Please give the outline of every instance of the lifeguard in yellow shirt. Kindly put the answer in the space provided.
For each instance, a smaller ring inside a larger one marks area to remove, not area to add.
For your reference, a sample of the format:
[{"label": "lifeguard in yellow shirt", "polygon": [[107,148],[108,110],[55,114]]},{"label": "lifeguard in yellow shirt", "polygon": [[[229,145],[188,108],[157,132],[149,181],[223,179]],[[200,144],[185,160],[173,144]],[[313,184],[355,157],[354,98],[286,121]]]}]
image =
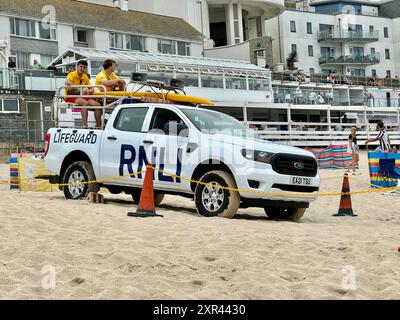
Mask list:
[{"label": "lifeguard in yellow shirt", "polygon": [[[69,72],[65,81],[65,86],[72,86],[76,85],[81,86],[90,86],[91,84],[89,77],[85,73],[88,65],[87,61],[82,60],[77,63],[76,71]],[[96,128],[101,128],[101,123],[102,109],[92,109],[82,108],[84,109],[73,108],[72,111],[75,112],[81,112],[84,128],[88,128],[88,111],[94,111],[95,115],[96,123]],[[65,102],[74,104],[78,106],[100,106],[100,103],[93,99],[89,97],[64,97]],[[65,89],[65,96],[72,95],[81,95],[81,90],[78,88],[69,88]],[[94,93],[94,88],[86,89],[82,90],[83,95],[89,95]]]},{"label": "lifeguard in yellow shirt", "polygon": [[116,65],[116,61],[111,59],[106,59],[103,64],[103,68],[104,70],[99,73],[96,77],[95,81],[95,85],[102,85],[106,87],[107,91],[123,91],[125,90],[125,86],[126,84],[124,80],[119,78],[115,73]]}]

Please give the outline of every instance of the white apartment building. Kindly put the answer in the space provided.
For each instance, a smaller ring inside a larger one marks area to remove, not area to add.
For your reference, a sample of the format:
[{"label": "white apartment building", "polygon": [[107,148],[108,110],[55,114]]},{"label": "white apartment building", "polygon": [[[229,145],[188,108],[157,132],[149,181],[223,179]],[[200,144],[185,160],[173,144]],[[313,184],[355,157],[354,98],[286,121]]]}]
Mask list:
[{"label": "white apartment building", "polygon": [[400,7],[400,1],[365,0],[361,1],[317,0],[308,0],[299,2],[296,10],[287,10],[280,16],[266,21],[266,31],[271,34],[273,46],[273,63],[285,63],[288,56],[292,51],[297,51],[297,68],[310,73],[326,73],[334,71],[340,74],[359,76],[369,76],[376,75],[381,78],[394,78],[400,75],[400,37],[399,33],[400,21],[400,14],[389,9],[391,5],[395,8]]}]

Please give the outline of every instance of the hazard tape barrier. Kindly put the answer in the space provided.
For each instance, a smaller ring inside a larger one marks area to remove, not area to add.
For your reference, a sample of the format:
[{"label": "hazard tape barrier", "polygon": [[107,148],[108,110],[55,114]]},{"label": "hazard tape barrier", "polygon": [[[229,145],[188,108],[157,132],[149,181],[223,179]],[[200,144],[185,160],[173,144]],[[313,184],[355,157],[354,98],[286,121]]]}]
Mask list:
[{"label": "hazard tape barrier", "polygon": [[[395,191],[397,187],[380,188],[374,189],[362,190],[347,192],[336,192],[314,193],[313,194],[307,193],[282,193],[262,191],[234,188],[222,186],[216,186],[212,184],[177,175],[166,171],[161,169],[156,168],[152,166],[153,170],[158,171],[166,175],[200,185],[208,186],[212,186],[221,189],[239,192],[242,193],[248,193],[262,195],[267,195],[281,197],[289,197],[309,198],[329,196],[356,195],[375,193],[385,191]],[[59,187],[81,185],[87,184],[102,183],[108,181],[116,180],[145,173],[145,170],[121,176],[117,176],[101,179],[89,181],[72,183],[67,183],[57,184]],[[54,184],[38,184],[38,186],[54,186]],[[330,177],[329,179],[339,178],[339,175],[334,177]],[[0,183],[0,185],[11,185],[8,183],[6,184]],[[341,179],[344,176],[340,176]]]}]

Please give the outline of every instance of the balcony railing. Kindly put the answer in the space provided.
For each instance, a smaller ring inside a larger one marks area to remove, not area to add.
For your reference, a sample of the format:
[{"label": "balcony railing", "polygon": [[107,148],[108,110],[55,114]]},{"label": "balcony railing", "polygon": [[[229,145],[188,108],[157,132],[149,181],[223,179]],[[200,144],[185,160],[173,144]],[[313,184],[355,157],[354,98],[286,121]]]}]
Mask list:
[{"label": "balcony railing", "polygon": [[57,87],[61,86],[64,84],[67,73],[56,72],[47,70],[14,69],[2,68],[4,69],[0,69],[0,90],[19,91],[55,91]]},{"label": "balcony railing", "polygon": [[375,42],[379,40],[379,32],[377,31],[367,32],[369,31],[355,31],[337,30],[332,31],[320,32],[318,34],[318,41],[320,42],[324,41],[337,42],[365,42],[363,43]]},{"label": "balcony railing", "polygon": [[331,55],[321,56],[319,59],[319,63],[322,65],[370,65],[379,64],[380,62],[380,57],[379,53],[375,53],[377,54],[369,54],[365,56],[361,55],[348,55],[342,56],[344,55],[330,56]]}]

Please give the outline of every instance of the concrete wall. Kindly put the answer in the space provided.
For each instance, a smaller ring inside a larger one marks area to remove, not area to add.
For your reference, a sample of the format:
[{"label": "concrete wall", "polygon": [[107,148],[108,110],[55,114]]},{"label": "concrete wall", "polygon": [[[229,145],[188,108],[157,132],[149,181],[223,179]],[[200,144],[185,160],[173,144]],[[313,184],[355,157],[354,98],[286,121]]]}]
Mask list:
[{"label": "concrete wall", "polygon": [[74,46],[74,42],[73,27],[71,26],[59,24],[57,26],[57,31],[58,47],[59,52],[62,53],[66,51],[70,47]]},{"label": "concrete wall", "polygon": [[214,48],[205,50],[205,56],[211,58],[231,59],[235,60],[239,60],[243,61],[250,62],[250,45],[249,41],[248,41],[241,43],[241,44]]},{"label": "concrete wall", "polygon": [[10,43],[11,51],[27,52],[35,54],[54,55],[58,55],[58,42],[56,41],[41,40],[35,39],[16,37],[11,36]]},{"label": "concrete wall", "polygon": [[109,50],[110,43],[109,38],[109,32],[100,30],[95,30],[93,33],[93,37],[94,47],[98,49],[107,50]]},{"label": "concrete wall", "polygon": [[395,76],[396,74],[399,78],[400,76],[400,29],[400,16],[399,18],[393,19],[393,30],[397,30],[398,31],[393,34],[394,50],[394,57],[396,58],[395,65]]}]

